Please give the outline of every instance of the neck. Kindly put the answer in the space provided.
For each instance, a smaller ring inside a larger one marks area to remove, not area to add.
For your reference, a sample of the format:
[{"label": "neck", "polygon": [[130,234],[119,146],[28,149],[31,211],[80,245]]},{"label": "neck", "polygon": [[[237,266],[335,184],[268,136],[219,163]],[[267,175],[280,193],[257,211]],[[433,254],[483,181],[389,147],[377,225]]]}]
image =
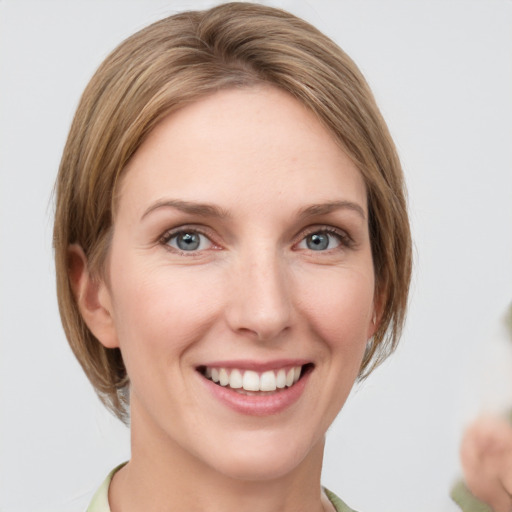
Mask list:
[{"label": "neck", "polygon": [[186,450],[163,433],[148,432],[147,422],[139,422],[132,415],[132,456],[130,462],[115,475],[109,491],[110,512],[134,512],[147,511],[176,512],[186,510],[216,512],[298,512],[323,512],[326,508],[325,499],[322,495],[320,480],[324,441],[320,440],[297,466],[281,475],[270,478],[242,479],[220,472]]}]

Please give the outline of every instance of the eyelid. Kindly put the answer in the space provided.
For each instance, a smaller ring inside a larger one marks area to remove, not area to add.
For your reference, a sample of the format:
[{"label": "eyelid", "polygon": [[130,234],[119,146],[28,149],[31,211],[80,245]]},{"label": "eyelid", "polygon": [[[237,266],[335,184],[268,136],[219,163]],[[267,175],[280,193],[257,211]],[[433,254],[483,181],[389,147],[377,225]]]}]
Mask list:
[{"label": "eyelid", "polygon": [[[185,254],[189,256],[197,255],[207,250],[222,248],[221,244],[216,241],[217,238],[212,230],[206,226],[194,224],[184,224],[166,230],[163,234],[158,237],[157,242],[162,245],[166,246],[170,251]],[[315,233],[326,233],[338,237],[341,249],[353,248],[356,244],[355,240],[351,237],[347,230],[330,225],[316,224],[305,228],[295,237],[294,248],[308,236]],[[179,249],[173,248],[168,245],[169,240],[179,234],[185,232],[194,232],[204,236],[211,242],[212,247],[198,251],[179,251]]]},{"label": "eyelid", "polygon": [[[212,231],[208,227],[191,224],[189,225],[181,225],[167,230],[158,238],[157,242],[165,247],[172,252],[189,256],[197,255],[205,251],[213,249],[219,249],[221,248],[220,244],[215,241]],[[181,251],[176,248],[172,247],[167,243],[173,238],[181,233],[196,233],[205,237],[209,240],[213,247],[197,251]]]},{"label": "eyelid", "polygon": [[[329,225],[312,225],[314,226],[309,226],[301,231],[301,232],[297,237],[297,241],[294,243],[294,247],[300,243],[308,236],[312,234],[319,233],[326,233],[332,235],[337,236],[340,242],[340,246],[342,249],[351,248],[355,247],[355,242],[348,232],[343,229]],[[338,248],[332,249],[334,250]]]}]

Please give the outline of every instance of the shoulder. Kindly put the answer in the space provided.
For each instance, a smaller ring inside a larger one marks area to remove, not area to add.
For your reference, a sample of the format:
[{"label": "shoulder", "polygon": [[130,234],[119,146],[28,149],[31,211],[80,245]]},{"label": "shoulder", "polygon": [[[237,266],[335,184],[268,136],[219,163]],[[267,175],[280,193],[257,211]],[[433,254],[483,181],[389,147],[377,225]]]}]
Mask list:
[{"label": "shoulder", "polygon": [[108,499],[108,492],[111,480],[114,474],[122,467],[126,464],[126,462],[121,464],[112,470],[107,476],[103,482],[94,495],[86,511],[87,512],[111,512],[110,509]]},{"label": "shoulder", "polygon": [[357,512],[350,508],[350,507],[331,491],[325,488],[324,489],[325,493],[335,508],[337,512]]}]

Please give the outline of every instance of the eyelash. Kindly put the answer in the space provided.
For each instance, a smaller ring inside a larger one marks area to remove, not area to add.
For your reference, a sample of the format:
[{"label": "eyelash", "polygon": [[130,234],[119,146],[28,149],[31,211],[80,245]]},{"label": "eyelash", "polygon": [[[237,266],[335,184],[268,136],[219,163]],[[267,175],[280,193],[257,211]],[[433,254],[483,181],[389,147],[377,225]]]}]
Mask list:
[{"label": "eyelash", "polygon": [[326,226],[314,226],[307,229],[305,233],[301,233],[299,241],[295,245],[300,243],[305,240],[309,236],[316,234],[325,234],[333,236],[339,241],[339,247],[318,252],[329,252],[338,249],[350,249],[354,248],[355,244],[354,240],[350,236],[346,231],[337,228]]},{"label": "eyelash", "polygon": [[191,251],[184,251],[174,247],[170,247],[169,243],[172,239],[180,235],[185,234],[197,234],[203,236],[209,240],[212,245],[212,248],[217,249],[219,248],[218,244],[217,244],[212,240],[212,236],[204,230],[194,226],[180,226],[179,228],[173,229],[166,232],[160,237],[159,242],[162,245],[168,250],[175,253],[186,256],[190,257],[197,256],[205,250]]},{"label": "eyelash", "polygon": [[[207,249],[200,250],[184,251],[170,246],[169,243],[172,239],[182,234],[196,234],[201,235],[207,238],[215,250],[221,247],[213,241],[211,235],[198,227],[192,226],[180,226],[179,228],[173,229],[166,232],[159,238],[159,243],[164,246],[170,251],[186,256],[196,256]],[[313,226],[302,232],[298,241],[294,243],[294,247],[307,239],[307,237],[316,234],[326,234],[335,237],[339,243],[338,247],[317,252],[330,252],[339,249],[350,249],[355,246],[355,242],[346,231],[337,228],[326,226]]]}]

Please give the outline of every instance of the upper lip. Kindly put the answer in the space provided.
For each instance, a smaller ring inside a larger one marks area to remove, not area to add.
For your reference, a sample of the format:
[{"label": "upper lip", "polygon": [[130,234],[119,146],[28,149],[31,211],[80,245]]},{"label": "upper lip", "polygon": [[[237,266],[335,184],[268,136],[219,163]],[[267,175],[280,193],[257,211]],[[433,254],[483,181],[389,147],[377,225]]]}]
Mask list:
[{"label": "upper lip", "polygon": [[302,366],[313,361],[305,359],[289,358],[291,359],[282,359],[269,361],[241,360],[227,360],[207,362],[198,365],[197,368],[202,368],[206,367],[211,368],[216,368],[237,369],[250,370],[258,372],[263,372],[287,367]]}]

